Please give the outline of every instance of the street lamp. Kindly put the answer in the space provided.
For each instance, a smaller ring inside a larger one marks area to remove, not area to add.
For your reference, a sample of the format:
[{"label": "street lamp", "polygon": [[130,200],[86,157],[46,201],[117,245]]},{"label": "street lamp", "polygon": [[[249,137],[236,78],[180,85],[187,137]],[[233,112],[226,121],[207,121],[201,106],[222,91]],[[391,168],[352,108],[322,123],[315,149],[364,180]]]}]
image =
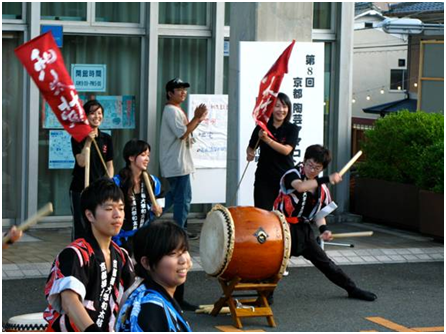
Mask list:
[{"label": "street lamp", "polygon": [[419,34],[423,33],[427,34],[444,35],[444,24],[424,24],[420,19],[404,18],[397,19],[391,18],[387,18],[381,22],[373,24],[373,28],[382,28],[386,33],[393,34],[408,34],[410,35],[415,34]]}]

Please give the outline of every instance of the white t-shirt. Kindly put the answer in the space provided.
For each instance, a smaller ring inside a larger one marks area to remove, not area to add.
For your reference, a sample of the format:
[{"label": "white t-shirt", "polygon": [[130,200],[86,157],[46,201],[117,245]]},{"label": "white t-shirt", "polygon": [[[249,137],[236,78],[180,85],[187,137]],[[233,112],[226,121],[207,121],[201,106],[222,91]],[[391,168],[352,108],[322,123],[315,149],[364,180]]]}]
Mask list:
[{"label": "white t-shirt", "polygon": [[160,134],[160,159],[161,175],[164,177],[173,177],[187,175],[192,173],[195,171],[191,153],[192,140],[190,135],[185,139],[180,139],[187,130],[187,125],[188,121],[185,112],[181,109],[168,103],[164,108],[162,118]]}]

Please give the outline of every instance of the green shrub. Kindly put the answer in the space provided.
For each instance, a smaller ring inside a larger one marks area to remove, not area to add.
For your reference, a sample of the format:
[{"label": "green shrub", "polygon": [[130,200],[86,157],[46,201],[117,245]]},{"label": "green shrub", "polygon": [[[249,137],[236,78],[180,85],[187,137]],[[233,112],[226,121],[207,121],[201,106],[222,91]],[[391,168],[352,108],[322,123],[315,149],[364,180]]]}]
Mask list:
[{"label": "green shrub", "polygon": [[[443,140],[444,134],[444,119],[443,115],[431,113],[418,112],[412,113],[406,110],[386,116],[376,121],[374,129],[366,131],[365,136],[365,141],[361,144],[365,155],[365,161],[358,166],[359,176],[381,179],[389,181],[410,184],[431,184],[431,181],[420,181],[418,173],[422,172],[419,167],[423,165],[423,155],[435,154],[432,152],[423,152],[428,148]],[[445,158],[441,156],[442,164]]]},{"label": "green shrub", "polygon": [[420,188],[440,193],[444,193],[444,141],[443,139],[437,142],[430,146],[426,147],[421,155],[421,159],[420,164],[418,167],[417,180],[417,184]]}]

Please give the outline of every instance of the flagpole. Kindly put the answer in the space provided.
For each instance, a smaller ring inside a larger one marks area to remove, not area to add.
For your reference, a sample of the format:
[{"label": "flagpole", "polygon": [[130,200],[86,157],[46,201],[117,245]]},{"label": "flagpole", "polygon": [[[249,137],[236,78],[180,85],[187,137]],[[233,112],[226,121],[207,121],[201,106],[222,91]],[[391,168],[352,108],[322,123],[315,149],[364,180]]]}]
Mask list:
[{"label": "flagpole", "polygon": [[[251,161],[248,161],[245,168],[241,178],[239,182],[238,183],[236,190],[230,202],[228,203],[232,204],[235,204],[234,201],[240,186],[243,179],[246,173],[248,167]],[[255,152],[260,142],[260,137],[259,137],[256,144],[254,148],[254,152]]]},{"label": "flagpole", "polygon": [[109,173],[107,166],[103,158],[97,143],[95,139],[93,138],[92,140],[97,151],[101,161],[105,169],[106,173],[109,178],[111,178],[114,176],[110,176]]},{"label": "flagpole", "polygon": [[89,186],[90,180],[90,149],[89,147],[85,147],[84,151],[85,153],[85,166],[84,184],[84,188],[86,188]]}]

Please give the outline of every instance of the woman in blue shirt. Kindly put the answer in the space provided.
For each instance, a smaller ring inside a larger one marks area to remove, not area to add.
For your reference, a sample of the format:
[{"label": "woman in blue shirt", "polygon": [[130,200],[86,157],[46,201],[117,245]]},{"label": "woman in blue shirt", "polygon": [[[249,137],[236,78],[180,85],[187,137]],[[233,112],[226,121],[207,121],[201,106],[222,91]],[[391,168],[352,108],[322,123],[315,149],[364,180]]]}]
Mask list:
[{"label": "woman in blue shirt", "polygon": [[184,318],[181,308],[174,298],[176,288],[185,283],[188,272],[192,266],[187,235],[183,229],[173,222],[158,221],[139,229],[134,238],[134,254],[136,263],[135,271],[140,280],[129,290],[133,290],[127,300],[123,302],[117,321],[116,331],[147,332],[164,332],[191,331],[189,324]]}]

